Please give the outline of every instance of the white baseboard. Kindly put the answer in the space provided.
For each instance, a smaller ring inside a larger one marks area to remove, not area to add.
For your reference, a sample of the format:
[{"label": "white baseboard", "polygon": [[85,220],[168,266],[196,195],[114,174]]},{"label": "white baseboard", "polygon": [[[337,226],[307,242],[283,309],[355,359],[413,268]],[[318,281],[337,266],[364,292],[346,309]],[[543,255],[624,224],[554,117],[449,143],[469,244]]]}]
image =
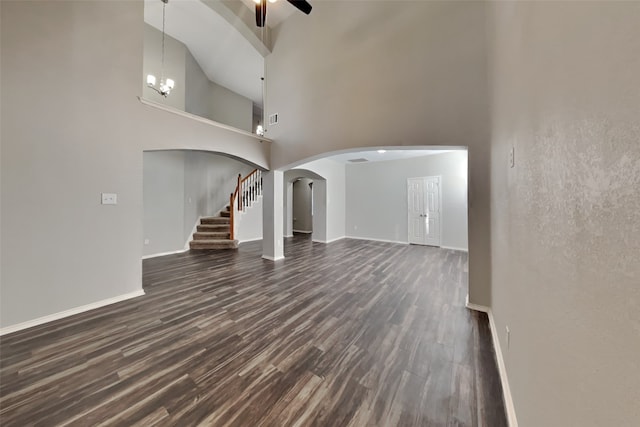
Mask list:
[{"label": "white baseboard", "polygon": [[445,249],[457,251],[468,252],[468,249],[466,248],[457,247],[449,246],[439,246],[443,249]]},{"label": "white baseboard", "polygon": [[284,256],[278,257],[276,258],[265,255],[262,255],[262,258],[271,261],[277,261],[285,259],[285,257]]},{"label": "white baseboard", "polygon": [[250,242],[258,241],[264,239],[261,237],[257,237],[259,238],[255,238],[244,240],[239,240],[239,242],[240,244]]},{"label": "white baseboard", "polygon": [[294,229],[293,231],[294,233],[311,234],[313,233],[313,231],[309,231],[297,230]]},{"label": "white baseboard", "polygon": [[140,290],[110,298],[60,312],[45,316],[32,320],[13,325],[0,329],[0,336],[36,326],[64,318],[70,316],[119,302],[129,299],[145,295],[144,289],[140,289]]},{"label": "white baseboard", "polygon": [[324,241],[325,240],[320,240],[312,239],[312,242],[327,244],[340,240],[344,239],[345,237],[346,236],[341,236],[343,237],[340,237]]},{"label": "white baseboard", "polygon": [[282,237],[286,238],[290,238],[295,236],[292,234],[290,235],[285,235]]},{"label": "white baseboard", "polygon": [[487,313],[489,320],[490,329],[500,377],[502,386],[504,403],[509,427],[518,427],[518,424],[511,392],[507,375],[507,373],[497,330],[491,309],[488,307],[476,304],[470,303],[468,294],[467,293],[466,302],[466,307],[471,310],[483,312]]},{"label": "white baseboard", "polygon": [[360,237],[350,236],[345,236],[344,238],[360,240],[371,241],[390,243],[403,244],[408,245],[409,243],[405,241],[398,241],[381,239],[371,238]]},{"label": "white baseboard", "polygon": [[474,304],[469,302],[469,296],[467,293],[465,304],[466,308],[476,311],[477,311],[483,312],[489,314],[490,312],[490,308],[482,305]]},{"label": "white baseboard", "polygon": [[167,252],[159,253],[148,255],[143,256],[142,259],[148,259],[158,257],[186,252],[190,249],[188,248],[184,249],[180,250]]}]

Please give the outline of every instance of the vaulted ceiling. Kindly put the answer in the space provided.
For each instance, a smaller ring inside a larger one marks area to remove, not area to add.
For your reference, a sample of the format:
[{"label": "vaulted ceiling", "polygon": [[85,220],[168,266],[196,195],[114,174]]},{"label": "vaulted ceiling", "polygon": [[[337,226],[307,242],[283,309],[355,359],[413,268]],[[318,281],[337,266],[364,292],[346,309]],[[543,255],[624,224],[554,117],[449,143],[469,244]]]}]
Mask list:
[{"label": "vaulted ceiling", "polygon": [[[167,34],[185,44],[204,72],[210,80],[252,100],[255,105],[261,107],[263,103],[263,92],[261,79],[264,75],[264,58],[246,37],[228,20],[224,18],[211,7],[214,3],[210,0],[206,3],[198,0],[170,0],[166,6],[165,25]],[[162,30],[162,14],[163,4],[161,0],[145,0],[144,21],[158,30]],[[285,18],[284,12],[279,12],[281,4],[269,4],[269,18],[271,23]]]}]

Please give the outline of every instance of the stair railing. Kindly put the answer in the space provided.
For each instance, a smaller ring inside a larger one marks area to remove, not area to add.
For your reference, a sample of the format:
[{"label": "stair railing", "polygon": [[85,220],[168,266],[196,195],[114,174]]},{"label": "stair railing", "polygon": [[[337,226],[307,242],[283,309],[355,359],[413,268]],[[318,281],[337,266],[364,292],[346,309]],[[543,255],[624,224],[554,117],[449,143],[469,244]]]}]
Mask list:
[{"label": "stair railing", "polygon": [[241,211],[243,212],[257,200],[258,196],[262,195],[262,171],[255,169],[243,179],[241,174],[238,175],[236,188],[230,195],[230,239],[234,240],[235,236],[234,221],[235,214]]}]

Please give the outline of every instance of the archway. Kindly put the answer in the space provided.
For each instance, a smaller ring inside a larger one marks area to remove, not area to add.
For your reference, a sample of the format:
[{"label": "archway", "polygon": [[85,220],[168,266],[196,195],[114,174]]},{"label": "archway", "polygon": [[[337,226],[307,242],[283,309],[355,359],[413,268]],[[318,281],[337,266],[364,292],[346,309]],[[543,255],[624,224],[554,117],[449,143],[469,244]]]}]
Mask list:
[{"label": "archway", "polygon": [[312,234],[312,240],[319,242],[327,242],[327,198],[326,179],[320,175],[312,171],[305,169],[292,169],[284,173],[284,191],[283,218],[284,236],[289,237],[293,236],[293,231],[307,231],[295,228],[294,213],[294,186],[296,182],[301,183],[306,186],[311,185],[313,190],[310,193],[313,210],[310,227],[305,225],[303,228],[311,228]]}]

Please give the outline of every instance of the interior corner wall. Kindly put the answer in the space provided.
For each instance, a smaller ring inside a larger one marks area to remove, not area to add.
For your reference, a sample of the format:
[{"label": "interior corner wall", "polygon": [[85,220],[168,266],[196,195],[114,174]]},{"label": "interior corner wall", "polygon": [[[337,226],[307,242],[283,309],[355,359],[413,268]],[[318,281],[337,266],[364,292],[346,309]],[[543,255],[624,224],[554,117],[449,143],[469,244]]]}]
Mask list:
[{"label": "interior corner wall", "polygon": [[251,100],[209,80],[189,50],[185,47],[185,86],[186,90],[185,103],[185,111],[224,124],[249,132],[253,132],[254,112],[254,106]]},{"label": "interior corner wall", "polygon": [[408,159],[352,164],[346,165],[346,217],[347,235],[358,238],[384,240],[404,243],[408,242],[407,179],[416,177],[441,176],[441,246],[461,250],[467,250],[467,153],[464,149],[450,152]]},{"label": "interior corner wall", "polygon": [[[640,315],[640,32],[640,2],[494,2],[492,8],[493,131],[491,172],[492,310],[518,419],[519,426],[635,426],[640,418]],[[515,150],[515,167],[509,167],[509,151]],[[506,342],[505,327],[510,328],[510,342]]]},{"label": "interior corner wall", "polygon": [[[184,44],[165,33],[165,47],[164,70],[162,64],[162,32],[158,30],[149,24],[143,23],[144,29],[143,72],[141,77],[142,81],[142,96],[149,100],[185,111],[186,83],[185,73],[186,67],[186,56],[188,51]],[[163,73],[165,78],[170,78],[174,80],[175,86],[168,97],[164,97],[152,89],[147,86],[146,81],[147,74],[153,74],[156,78],[156,87],[159,86]]]},{"label": "interior corner wall", "polygon": [[210,81],[188,49],[186,49],[185,74],[185,111],[192,114],[202,117],[212,119],[210,111]]},{"label": "interior corner wall", "polygon": [[251,133],[253,120],[253,102],[249,99],[242,96],[214,82],[210,82],[209,89],[210,94],[209,103],[210,118],[215,121],[226,124]]}]

